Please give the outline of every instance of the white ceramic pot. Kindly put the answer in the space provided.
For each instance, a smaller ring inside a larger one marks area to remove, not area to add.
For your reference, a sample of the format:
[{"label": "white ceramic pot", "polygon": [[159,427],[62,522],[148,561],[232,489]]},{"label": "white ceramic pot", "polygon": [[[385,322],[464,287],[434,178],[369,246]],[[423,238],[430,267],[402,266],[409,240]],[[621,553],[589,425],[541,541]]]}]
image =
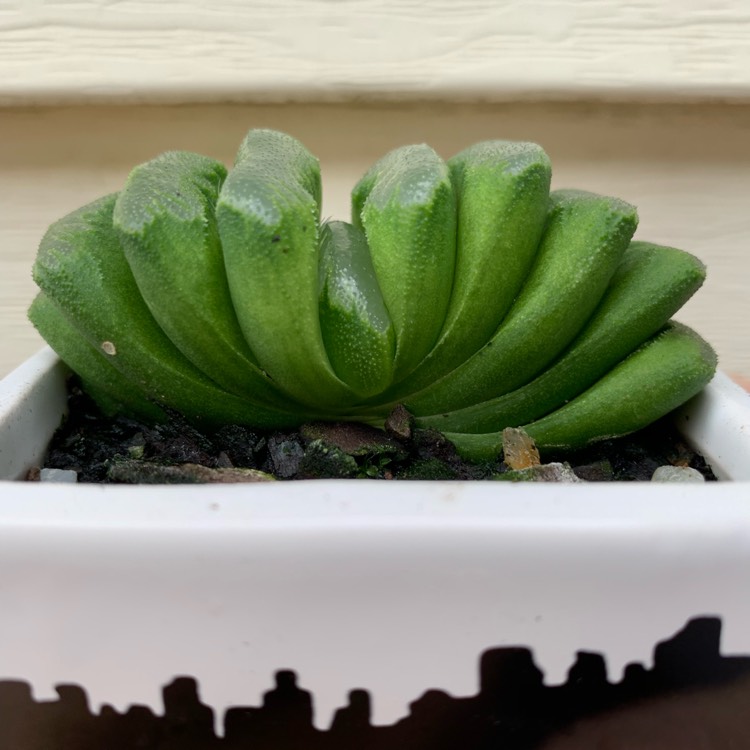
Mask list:
[{"label": "white ceramic pot", "polygon": [[[542,688],[565,683],[571,668],[582,670],[580,652],[601,654],[610,683],[619,683],[673,668],[652,657],[654,646],[686,628],[703,628],[723,654],[750,654],[750,463],[750,398],[721,374],[676,417],[683,432],[727,481],[706,484],[598,483],[574,485],[343,480],[214,486],[106,486],[0,481],[0,741],[5,703],[26,706],[15,724],[50,750],[64,726],[114,727],[129,706],[155,732],[176,732],[193,683],[182,681],[161,692],[179,674],[194,678],[221,734],[229,706],[251,707],[227,714],[228,747],[413,748],[484,747],[469,740],[456,746],[451,738],[476,726],[479,713],[490,723],[489,694],[523,717],[524,689],[535,706],[569,705],[573,688]],[[11,481],[38,463],[65,409],[65,368],[45,349],[0,384],[0,475]],[[696,653],[685,658],[739,675],[746,661]],[[196,738],[212,720],[208,708],[195,705],[199,717],[191,726]],[[361,724],[387,725],[402,723],[356,739]],[[34,735],[45,722],[57,729],[43,740]],[[78,688],[53,689],[62,683],[81,686],[90,701],[87,708]],[[256,732],[255,744],[240,742],[244,731]],[[406,741],[398,732],[409,728],[418,733]]]}]

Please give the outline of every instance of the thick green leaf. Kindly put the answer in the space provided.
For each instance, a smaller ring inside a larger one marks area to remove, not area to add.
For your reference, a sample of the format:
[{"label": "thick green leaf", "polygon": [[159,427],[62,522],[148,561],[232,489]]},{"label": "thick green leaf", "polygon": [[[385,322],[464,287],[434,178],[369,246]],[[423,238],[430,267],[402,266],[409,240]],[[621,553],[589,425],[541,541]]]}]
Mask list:
[{"label": "thick green leaf", "polygon": [[225,166],[215,160],[188,152],[169,152],[133,169],[116,202],[112,220],[141,294],[151,313],[170,339],[195,366],[228,391],[281,406],[285,401],[259,367],[243,336],[232,306],[215,216],[216,199],[226,174]]},{"label": "thick green leaf", "polygon": [[243,142],[234,165],[222,187],[217,207],[217,218],[232,299],[244,336],[262,367],[280,388],[301,402],[320,408],[338,407],[355,399],[352,392],[334,373],[324,348],[318,315],[320,179],[318,162],[299,142],[287,135],[267,130],[252,130]]},{"label": "thick green leaf", "polygon": [[[556,411],[523,427],[541,451],[577,449],[598,441],[628,434],[644,427],[667,414],[699,392],[712,378],[716,368],[716,355],[710,346],[692,330],[677,323],[671,323],[659,334],[637,350],[581,395]],[[502,432],[483,434],[464,434],[447,432],[446,436],[466,458],[477,461],[492,460],[499,455],[502,445]]]},{"label": "thick green leaf", "polygon": [[535,144],[507,141],[490,141],[477,144],[463,151],[448,162],[458,203],[456,265],[449,307],[438,342],[422,363],[390,394],[398,397],[421,390],[459,365],[489,340],[509,310],[525,281],[536,254],[547,216],[551,170],[549,159],[541,147]]},{"label": "thick green leaf", "polygon": [[116,196],[112,195],[85,206],[53,224],[43,238],[34,268],[34,277],[38,285],[59,308],[74,327],[93,345],[106,354],[110,362],[156,403],[177,410],[190,419],[215,423],[244,423],[264,427],[292,426],[305,420],[303,416],[254,404],[226,392],[192,365],[167,337],[151,315],[140,294],[112,224],[112,217]]},{"label": "thick green leaf", "polygon": [[379,288],[365,238],[360,230],[345,222],[331,222],[323,225],[321,234],[320,299],[320,317],[324,344],[335,372],[356,394],[363,397],[377,394],[386,388],[392,380],[395,349],[395,337],[392,325]]},{"label": "thick green leaf", "polygon": [[364,230],[381,291],[396,333],[396,350],[393,379],[398,381],[410,373],[432,349],[444,324],[453,284],[456,247],[456,201],[448,167],[432,149],[424,144],[395,149],[375,164],[360,181],[352,193],[352,223]]},{"label": "thick green leaf", "polygon": [[145,395],[130,379],[114,366],[101,349],[90,344],[68,320],[61,311],[44,293],[40,292],[29,307],[29,318],[39,332],[60,357],[80,378],[84,388],[107,414],[126,413],[145,419],[159,421],[165,418],[164,412]]},{"label": "thick green leaf", "polygon": [[455,411],[418,420],[422,426],[451,431],[482,433],[524,424],[547,414],[581,393],[645,341],[659,331],[700,286],[705,278],[705,267],[697,258],[683,251],[643,242],[633,242],[616,272],[602,302],[583,330],[560,359],[530,383],[501,397]]},{"label": "thick green leaf", "polygon": [[601,299],[638,224],[635,207],[617,199],[576,191],[556,191],[551,196],[551,208],[546,228],[534,265],[520,294],[495,335],[474,355],[458,368],[421,393],[405,398],[406,405],[418,416],[434,415],[471,405],[505,394],[526,383],[558,356],[581,329]]}]

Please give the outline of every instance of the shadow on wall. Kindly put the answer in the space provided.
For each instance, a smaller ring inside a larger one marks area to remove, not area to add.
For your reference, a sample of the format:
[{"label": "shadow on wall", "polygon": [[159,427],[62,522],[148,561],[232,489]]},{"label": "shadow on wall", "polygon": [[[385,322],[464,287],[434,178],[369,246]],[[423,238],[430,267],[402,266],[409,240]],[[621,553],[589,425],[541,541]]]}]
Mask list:
[{"label": "shadow on wall", "polygon": [[265,694],[261,707],[231,707],[224,716],[224,737],[214,734],[214,711],[200,701],[196,680],[181,676],[163,689],[164,715],[155,715],[149,707],[133,705],[123,714],[106,705],[98,714],[91,713],[84,688],[74,685],[58,685],[58,700],[34,702],[28,683],[0,680],[0,748],[11,750],[389,750],[400,747],[412,750],[570,750],[582,748],[657,750],[709,750],[750,745],[750,656],[722,657],[719,652],[721,622],[713,617],[692,620],[675,637],[656,645],[652,670],[635,663],[628,666],[621,683],[608,683],[603,655],[580,651],[564,685],[547,688],[528,648],[503,648],[487,651],[480,660],[481,688],[476,696],[455,699],[443,691],[430,690],[410,705],[410,714],[394,725],[374,728],[370,723],[370,697],[365,690],[351,690],[348,704],[337,711],[327,732],[313,727],[313,697],[297,685],[295,673],[284,669],[276,674],[276,686]]}]

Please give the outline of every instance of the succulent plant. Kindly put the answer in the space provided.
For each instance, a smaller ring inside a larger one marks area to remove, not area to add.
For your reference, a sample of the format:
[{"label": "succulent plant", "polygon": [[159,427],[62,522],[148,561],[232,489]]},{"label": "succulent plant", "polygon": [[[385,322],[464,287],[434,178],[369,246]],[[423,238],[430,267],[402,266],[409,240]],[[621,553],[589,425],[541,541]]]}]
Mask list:
[{"label": "succulent plant", "polygon": [[355,420],[381,425],[396,405],[404,404],[419,425],[444,431],[466,457],[480,459],[497,456],[504,427],[523,426],[541,449],[574,447],[639,429],[683,403],[705,386],[717,366],[713,350],[693,331],[669,320],[704,281],[705,267],[687,252],[632,239],[637,223],[636,208],[618,199],[572,190],[550,191],[550,161],[540,146],[530,143],[491,141],[472,146],[445,162],[427,145],[405,146],[386,155],[366,173],[352,191],[352,222],[321,221],[321,181],[318,161],[294,138],[271,130],[253,130],[245,137],[231,171],[213,159],[187,152],[169,152],[133,169],[121,193],[99,199],[51,225],[41,243],[33,274],[41,290],[30,310],[30,319],[105,410],[159,419],[172,409],[202,424],[239,423],[265,428],[289,428],[314,420]]}]

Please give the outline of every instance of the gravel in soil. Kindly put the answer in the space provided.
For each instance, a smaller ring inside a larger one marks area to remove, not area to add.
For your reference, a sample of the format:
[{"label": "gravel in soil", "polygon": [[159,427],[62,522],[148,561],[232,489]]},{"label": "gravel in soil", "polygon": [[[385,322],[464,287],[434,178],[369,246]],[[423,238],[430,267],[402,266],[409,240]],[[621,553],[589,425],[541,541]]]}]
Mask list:
[{"label": "gravel in soil", "polygon": [[[414,429],[403,411],[391,416],[384,431],[356,423],[322,423],[303,426],[299,431],[266,432],[232,424],[216,430],[200,431],[174,414],[166,424],[151,425],[124,417],[106,417],[72,379],[69,385],[69,415],[52,439],[44,468],[74,470],[79,482],[112,483],[190,483],[288,480],[316,478],[334,478],[479,480],[500,478],[509,470],[503,461],[477,465],[461,460],[451,443],[437,431]],[[544,461],[569,463],[578,478],[587,481],[621,481],[650,480],[657,467],[666,465],[689,466],[698,470],[707,480],[716,480],[706,462],[685,443],[667,418],[632,436],[604,442],[576,453],[543,456]],[[29,479],[37,479],[40,472],[31,470]]]}]

